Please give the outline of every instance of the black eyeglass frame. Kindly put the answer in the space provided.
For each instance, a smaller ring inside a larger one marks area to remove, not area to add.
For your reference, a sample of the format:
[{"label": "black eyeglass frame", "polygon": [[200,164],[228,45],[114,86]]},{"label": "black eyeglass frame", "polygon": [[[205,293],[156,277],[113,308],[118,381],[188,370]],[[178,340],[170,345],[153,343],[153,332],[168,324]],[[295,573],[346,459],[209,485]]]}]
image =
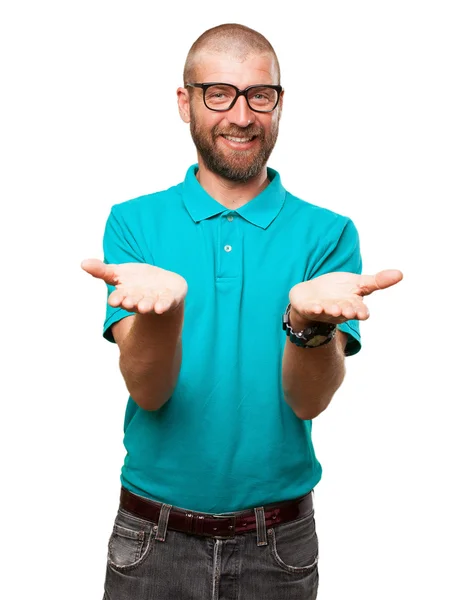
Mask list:
[{"label": "black eyeglass frame", "polygon": [[[208,83],[186,83],[185,87],[199,88],[203,90],[203,100],[206,107],[210,110],[217,112],[223,112],[231,110],[240,96],[244,96],[250,110],[260,113],[269,113],[275,110],[279,102],[283,89],[281,85],[261,84],[257,84],[249,86],[243,90],[241,90],[232,84],[217,82],[210,82]],[[219,109],[209,107],[206,102],[206,92],[207,88],[215,85],[222,85],[230,87],[236,90],[236,94],[231,104],[227,108]],[[273,108],[269,110],[264,110],[254,109],[250,103],[247,94],[252,88],[268,88],[276,90],[278,94],[276,102]]]}]

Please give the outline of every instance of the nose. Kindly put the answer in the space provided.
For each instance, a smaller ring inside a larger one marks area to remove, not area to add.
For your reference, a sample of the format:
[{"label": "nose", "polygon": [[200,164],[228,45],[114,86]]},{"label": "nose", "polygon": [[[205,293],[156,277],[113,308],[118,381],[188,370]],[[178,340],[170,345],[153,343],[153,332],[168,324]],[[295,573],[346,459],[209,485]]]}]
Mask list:
[{"label": "nose", "polygon": [[227,112],[227,117],[230,122],[239,126],[240,127],[246,127],[255,121],[255,115],[248,105],[246,98],[244,96],[240,96],[231,110]]}]

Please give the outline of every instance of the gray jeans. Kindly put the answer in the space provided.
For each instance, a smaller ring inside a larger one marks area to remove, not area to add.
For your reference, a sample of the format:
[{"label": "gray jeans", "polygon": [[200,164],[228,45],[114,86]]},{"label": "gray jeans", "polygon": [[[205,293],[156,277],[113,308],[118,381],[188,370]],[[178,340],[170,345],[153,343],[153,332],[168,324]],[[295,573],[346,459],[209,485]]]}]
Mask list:
[{"label": "gray jeans", "polygon": [[257,531],[239,534],[231,538],[199,536],[167,529],[158,532],[157,524],[140,518],[119,508],[109,541],[104,594],[103,600],[313,600],[317,599],[318,579],[318,542],[315,525],[314,510],[307,516],[269,528],[265,526],[263,511],[257,511]]}]

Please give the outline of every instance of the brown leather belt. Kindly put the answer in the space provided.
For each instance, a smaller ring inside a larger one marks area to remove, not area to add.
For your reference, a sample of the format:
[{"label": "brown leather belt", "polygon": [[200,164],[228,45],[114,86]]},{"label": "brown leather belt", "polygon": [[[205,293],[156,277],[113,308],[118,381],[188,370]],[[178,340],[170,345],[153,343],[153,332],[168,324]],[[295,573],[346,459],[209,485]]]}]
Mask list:
[{"label": "brown leather belt", "polygon": [[[256,517],[254,508],[234,513],[228,513],[220,515],[190,511],[176,507],[172,507],[169,514],[168,529],[198,535],[228,537],[256,530]],[[305,495],[296,499],[263,506],[264,511],[266,527],[271,527],[306,516],[313,511],[312,493],[310,492]],[[159,519],[161,508],[163,504],[134,494],[125,488],[121,486],[120,508],[141,518],[157,523]]]}]

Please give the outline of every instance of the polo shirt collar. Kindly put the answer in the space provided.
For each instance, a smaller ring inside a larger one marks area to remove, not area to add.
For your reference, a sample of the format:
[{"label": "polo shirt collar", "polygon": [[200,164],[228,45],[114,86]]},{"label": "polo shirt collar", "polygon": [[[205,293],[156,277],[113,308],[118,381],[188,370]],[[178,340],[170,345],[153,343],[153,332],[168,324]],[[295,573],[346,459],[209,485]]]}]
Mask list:
[{"label": "polo shirt collar", "polygon": [[[266,229],[278,215],[285,201],[286,191],[282,185],[278,172],[268,167],[268,176],[270,183],[260,194],[244,205],[234,211],[246,220],[259,227]],[[183,202],[190,215],[195,222],[204,220],[229,210],[209,195],[200,184],[196,177],[199,164],[194,164],[188,170],[183,185]]]}]

